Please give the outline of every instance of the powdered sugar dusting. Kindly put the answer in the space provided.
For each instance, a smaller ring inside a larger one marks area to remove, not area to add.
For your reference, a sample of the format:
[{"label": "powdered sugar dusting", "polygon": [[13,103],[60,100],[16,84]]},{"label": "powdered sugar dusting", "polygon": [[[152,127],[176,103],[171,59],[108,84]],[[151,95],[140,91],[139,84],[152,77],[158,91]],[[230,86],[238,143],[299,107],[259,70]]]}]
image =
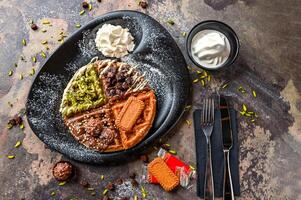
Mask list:
[{"label": "powdered sugar dusting", "polygon": [[95,41],[96,34],[91,32],[92,31],[88,30],[83,32],[83,39],[78,42],[79,49],[80,51],[80,55],[86,57],[93,57],[98,54],[99,54],[99,50],[98,52],[94,39]]},{"label": "powdered sugar dusting", "polygon": [[154,199],[154,196],[146,191],[146,195],[145,198],[143,196],[141,186],[134,187],[131,182],[132,181],[126,180],[128,181],[125,181],[121,184],[120,185],[116,185],[116,188],[114,193],[111,198],[115,200],[120,200],[124,197],[126,197],[131,200],[135,200],[134,199],[135,194],[138,198],[138,199]]},{"label": "powdered sugar dusting", "polygon": [[[28,101],[28,110],[31,117],[31,121],[37,129],[42,129],[49,128],[49,126],[55,126],[55,128],[64,129],[61,116],[58,112],[59,104],[60,104],[61,94],[64,89],[66,83],[65,78],[61,75],[56,75],[43,72],[38,78],[39,80],[36,85],[33,85],[32,92],[33,98]],[[56,123],[49,123],[50,120]]]}]

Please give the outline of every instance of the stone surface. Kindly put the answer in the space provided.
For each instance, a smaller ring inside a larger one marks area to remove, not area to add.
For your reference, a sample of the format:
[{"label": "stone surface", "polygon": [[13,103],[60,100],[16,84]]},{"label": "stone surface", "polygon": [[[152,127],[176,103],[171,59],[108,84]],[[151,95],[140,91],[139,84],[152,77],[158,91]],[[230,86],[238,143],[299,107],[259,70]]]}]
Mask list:
[{"label": "stone surface", "polygon": [[[141,175],[143,161],[139,160],[117,166],[93,166],[71,161],[78,169],[77,176],[63,186],[59,186],[52,176],[51,169],[54,163],[65,157],[49,149],[35,136],[26,123],[23,131],[17,127],[7,130],[6,122],[24,107],[29,89],[34,77],[29,75],[33,67],[37,72],[45,61],[39,54],[36,64],[30,59],[43,50],[48,55],[61,43],[57,41],[60,30],[69,35],[76,30],[75,23],[83,24],[96,17],[110,11],[123,9],[138,10],[149,14],[164,25],[176,40],[192,68],[191,73],[193,80],[197,77],[194,66],[189,62],[185,49],[185,39],[181,33],[187,32],[198,22],[209,19],[221,20],[232,26],[240,38],[241,46],[239,58],[232,67],[212,73],[212,80],[203,88],[200,83],[194,84],[192,109],[186,113],[173,131],[168,141],[178,153],[179,157],[195,166],[194,132],[190,124],[193,110],[201,106],[202,96],[217,92],[230,96],[234,107],[239,111],[243,103],[258,114],[257,123],[250,123],[246,117],[239,116],[240,167],[241,195],[240,199],[301,199],[301,114],[301,55],[301,2],[276,0],[272,2],[267,0],[176,0],[149,0],[149,7],[145,10],[139,7],[135,0],[104,0],[100,3],[92,0],[93,10],[81,16],[81,1],[10,0],[12,1],[0,1],[0,58],[1,62],[0,75],[0,120],[0,180],[2,184],[0,199],[38,199],[101,199],[102,193],[107,183],[119,177],[127,178],[130,171]],[[145,184],[148,199],[197,199],[194,181],[191,188],[185,189],[181,188],[173,193],[165,193],[157,186]],[[87,180],[95,190],[95,196],[81,186],[78,180]],[[28,23],[31,18],[40,26],[37,31],[32,31]],[[50,19],[52,26],[42,24],[42,19]],[[135,187],[130,194],[137,193],[141,198],[141,190]],[[128,192],[130,186],[123,184],[122,188],[116,188],[120,193],[125,187]],[[240,85],[248,91],[244,94],[237,90]],[[44,40],[48,41],[49,51],[40,42]],[[19,148],[14,148],[16,141],[24,141]],[[176,24],[171,26],[165,22],[171,18]],[[229,87],[222,89],[221,87],[225,82],[229,82]],[[251,90],[257,91],[257,98],[252,97]],[[28,44],[24,47],[21,41],[24,37]],[[6,155],[15,155],[15,159],[8,159]],[[11,76],[7,76],[10,69],[15,73]],[[149,158],[154,158],[155,151],[152,151]],[[20,73],[24,76],[24,80],[19,80]],[[119,196],[114,192],[108,192],[113,196]],[[26,61],[20,60],[23,55]],[[13,103],[12,108],[7,102]],[[13,67],[16,62],[18,67]],[[52,191],[56,194],[51,196]],[[40,31],[46,29],[45,33]]]}]

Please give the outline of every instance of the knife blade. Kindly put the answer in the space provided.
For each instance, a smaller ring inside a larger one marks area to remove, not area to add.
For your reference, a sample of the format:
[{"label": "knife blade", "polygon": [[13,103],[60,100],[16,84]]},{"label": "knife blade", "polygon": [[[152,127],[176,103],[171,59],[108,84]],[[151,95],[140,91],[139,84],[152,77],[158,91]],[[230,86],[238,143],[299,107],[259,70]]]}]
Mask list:
[{"label": "knife blade", "polygon": [[222,137],[223,144],[224,160],[224,178],[223,199],[226,200],[234,200],[234,196],[232,180],[231,176],[230,161],[230,151],[232,147],[233,143],[230,114],[228,104],[225,98],[224,97],[220,97],[220,107],[221,117]]}]

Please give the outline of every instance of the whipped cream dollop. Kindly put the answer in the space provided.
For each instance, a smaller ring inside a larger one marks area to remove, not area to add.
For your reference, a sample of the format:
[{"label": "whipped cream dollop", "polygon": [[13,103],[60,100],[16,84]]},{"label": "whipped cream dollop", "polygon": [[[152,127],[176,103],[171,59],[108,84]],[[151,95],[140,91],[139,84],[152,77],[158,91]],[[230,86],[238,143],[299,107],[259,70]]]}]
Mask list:
[{"label": "whipped cream dollop", "polygon": [[214,30],[202,30],[195,35],[192,40],[191,47],[191,51],[193,59],[199,64],[204,67],[215,69],[224,64],[229,57],[231,48],[230,45],[228,38],[222,33],[218,31]]},{"label": "whipped cream dollop", "polygon": [[101,53],[105,56],[110,57],[114,57],[119,58],[124,56],[128,54],[133,51],[135,45],[134,43],[134,39],[133,37],[127,28],[123,28],[119,25],[104,24],[97,32],[95,40],[96,46]]}]

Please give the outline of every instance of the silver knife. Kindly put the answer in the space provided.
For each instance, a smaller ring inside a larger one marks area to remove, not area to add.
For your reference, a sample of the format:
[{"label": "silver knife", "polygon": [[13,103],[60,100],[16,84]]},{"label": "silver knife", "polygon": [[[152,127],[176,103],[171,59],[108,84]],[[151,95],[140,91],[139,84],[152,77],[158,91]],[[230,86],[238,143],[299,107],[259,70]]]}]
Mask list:
[{"label": "silver knife", "polygon": [[231,120],[230,116],[229,109],[226,99],[224,97],[220,97],[220,109],[221,115],[222,135],[223,142],[224,162],[224,180],[223,199],[226,200],[234,200],[233,184],[232,183],[231,172],[229,159],[230,151],[233,145],[231,124]]}]

